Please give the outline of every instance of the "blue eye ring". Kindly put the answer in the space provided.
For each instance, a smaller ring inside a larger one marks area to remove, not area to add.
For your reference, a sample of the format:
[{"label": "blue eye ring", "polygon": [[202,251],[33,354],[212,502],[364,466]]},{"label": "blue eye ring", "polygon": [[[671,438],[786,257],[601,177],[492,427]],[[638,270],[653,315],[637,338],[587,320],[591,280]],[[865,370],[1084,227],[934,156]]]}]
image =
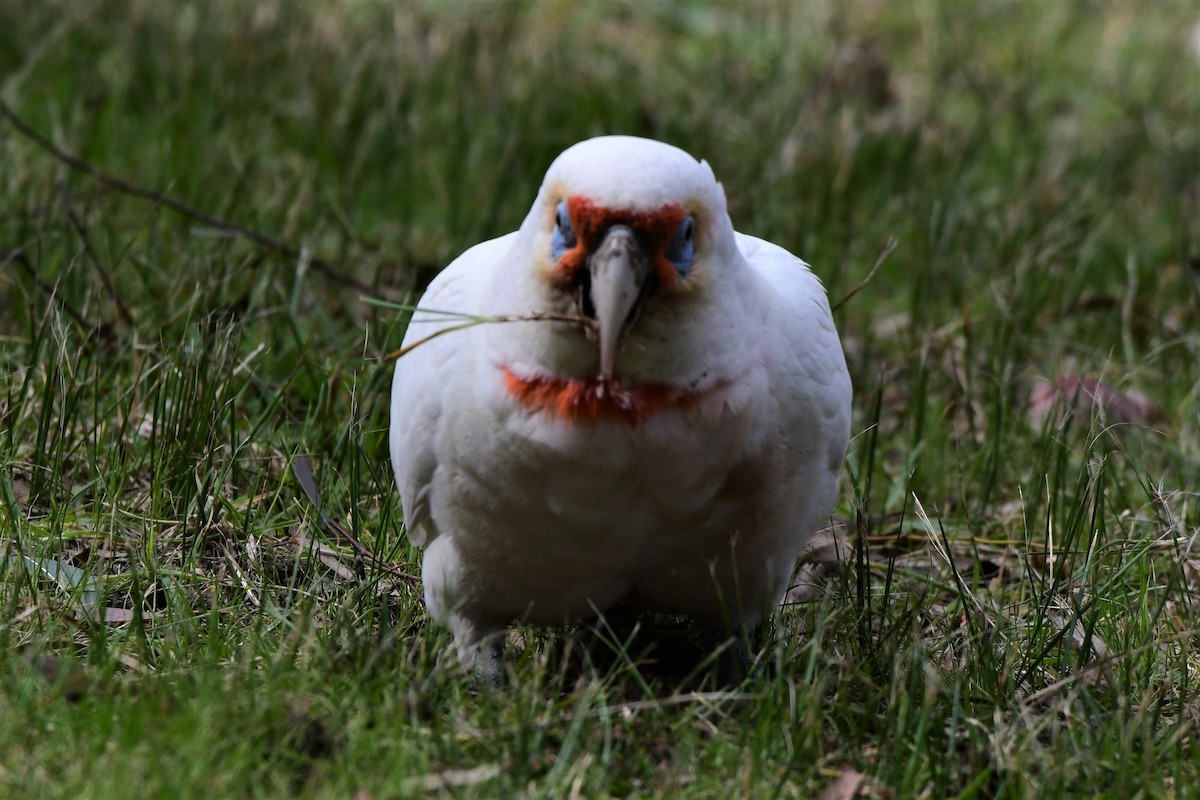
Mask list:
[{"label": "blue eye ring", "polygon": [[555,226],[552,233],[551,248],[551,257],[557,259],[576,245],[577,239],[570,217],[566,201],[564,200],[558,203],[556,207]]},{"label": "blue eye ring", "polygon": [[694,244],[695,222],[693,215],[688,215],[679,225],[665,248],[664,255],[674,266],[678,275],[682,278],[687,276],[691,271],[693,265],[695,248]]}]

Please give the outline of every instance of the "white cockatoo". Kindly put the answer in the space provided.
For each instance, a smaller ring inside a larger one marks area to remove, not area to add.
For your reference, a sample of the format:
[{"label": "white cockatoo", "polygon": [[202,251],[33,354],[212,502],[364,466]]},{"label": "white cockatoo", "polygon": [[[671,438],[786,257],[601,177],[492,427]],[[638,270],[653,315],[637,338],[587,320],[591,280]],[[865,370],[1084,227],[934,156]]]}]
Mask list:
[{"label": "white cockatoo", "polygon": [[621,603],[643,610],[690,615],[710,630],[749,634],[783,597],[801,551],[834,504],[850,426],[851,384],[825,291],[804,262],[778,246],[733,230],[723,190],[707,163],[663,142],[613,135],[574,144],[554,161],[520,230],[470,248],[437,276],[423,296],[404,339],[406,346],[449,327],[463,326],[463,317],[531,316],[529,321],[474,325],[431,339],[398,360],[392,389],[390,447],[409,540],[423,550],[424,597],[431,617],[449,625],[463,664],[496,678],[503,630],[513,621],[546,626],[584,620]]}]

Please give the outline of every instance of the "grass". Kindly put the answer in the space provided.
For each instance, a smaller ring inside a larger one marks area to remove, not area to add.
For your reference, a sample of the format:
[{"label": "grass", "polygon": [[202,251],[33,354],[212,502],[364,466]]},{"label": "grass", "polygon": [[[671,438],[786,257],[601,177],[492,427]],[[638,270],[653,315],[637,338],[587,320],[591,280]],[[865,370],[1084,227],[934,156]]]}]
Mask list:
[{"label": "grass", "polygon": [[[0,96],[41,132],[93,165],[304,249],[295,259],[110,189],[61,165],[10,125],[0,124],[0,734],[0,793],[7,796],[362,796],[812,796],[854,783],[872,797],[1186,797],[1200,776],[1195,544],[1200,460],[1200,57],[1189,47],[1200,4],[1063,2],[512,4],[33,2],[0,3]],[[727,697],[694,693],[637,655],[577,679],[552,634],[522,631],[507,691],[472,697],[404,572],[419,572],[419,555],[405,543],[386,453],[387,353],[400,344],[404,315],[363,302],[362,293],[311,265],[332,261],[383,296],[403,301],[464,247],[518,225],[551,158],[571,142],[608,131],[662,137],[708,159],[726,186],[736,226],[803,253],[838,300],[860,284],[894,239],[875,276],[836,311],[856,387],[854,435],[841,500],[843,559],[822,565],[806,601],[781,610],[763,656],[774,668]],[[1109,402],[1056,410],[1035,399],[1040,385],[1101,379]],[[313,510],[291,469],[298,455],[310,457],[325,511],[372,552],[364,559]]]}]

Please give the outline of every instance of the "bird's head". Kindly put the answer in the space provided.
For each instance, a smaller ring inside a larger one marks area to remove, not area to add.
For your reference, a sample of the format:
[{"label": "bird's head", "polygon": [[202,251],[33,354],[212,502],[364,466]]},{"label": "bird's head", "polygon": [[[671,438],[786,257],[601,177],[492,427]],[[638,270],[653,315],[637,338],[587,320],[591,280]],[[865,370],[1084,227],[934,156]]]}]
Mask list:
[{"label": "bird's head", "polygon": [[680,319],[713,288],[721,265],[738,257],[724,195],[709,166],[679,149],[660,142],[625,136],[609,136],[584,141],[563,152],[551,165],[538,196],[521,230],[533,255],[533,275],[542,296],[549,299],[552,307],[592,319],[588,335],[599,345],[596,378],[604,382],[614,377],[621,345],[635,329]]}]

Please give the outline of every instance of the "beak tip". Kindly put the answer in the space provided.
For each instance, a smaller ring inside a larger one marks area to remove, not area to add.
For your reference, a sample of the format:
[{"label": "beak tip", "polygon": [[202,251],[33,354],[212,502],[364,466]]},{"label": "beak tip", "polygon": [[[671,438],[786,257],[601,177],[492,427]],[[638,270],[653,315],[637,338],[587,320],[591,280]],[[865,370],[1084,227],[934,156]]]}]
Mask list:
[{"label": "beak tip", "polygon": [[602,352],[601,354],[598,375],[598,379],[603,382],[611,380],[615,365],[614,363],[615,359],[614,355],[609,352]]}]

